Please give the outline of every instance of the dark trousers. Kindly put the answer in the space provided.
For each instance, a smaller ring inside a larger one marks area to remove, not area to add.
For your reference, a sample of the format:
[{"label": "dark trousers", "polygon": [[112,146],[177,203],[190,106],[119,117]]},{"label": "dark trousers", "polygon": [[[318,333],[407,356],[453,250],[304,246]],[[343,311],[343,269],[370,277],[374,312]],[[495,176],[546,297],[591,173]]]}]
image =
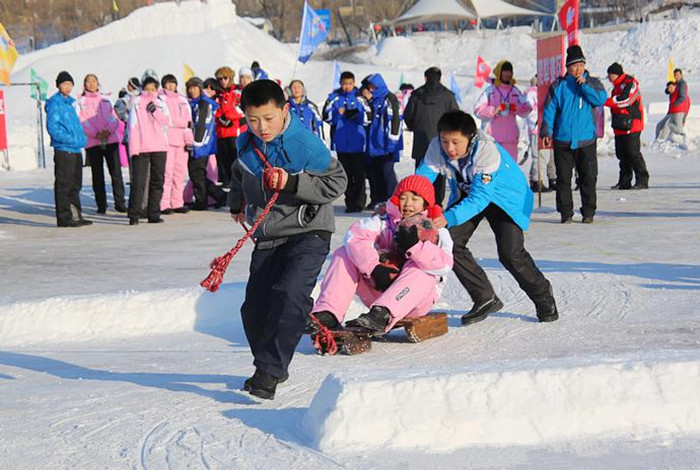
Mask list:
[{"label": "dark trousers", "polygon": [[347,174],[348,182],[345,193],[345,205],[347,209],[352,210],[360,211],[364,209],[366,202],[365,179],[365,153],[338,153],[338,158]]},{"label": "dark trousers", "polygon": [[92,178],[92,185],[98,210],[105,212],[107,205],[103,159],[106,163],[111,178],[115,208],[125,207],[125,192],[119,156],[119,148],[117,143],[113,143],[108,145],[104,148],[97,146],[86,149],[86,155],[91,168]]},{"label": "dark trousers", "polygon": [[557,178],[556,191],[556,202],[557,210],[563,218],[573,216],[572,181],[572,174],[575,167],[578,174],[577,184],[578,183],[582,202],[581,213],[583,217],[594,216],[597,205],[596,185],[597,181],[598,169],[596,150],[596,142],[587,146],[573,150],[569,147],[560,146],[555,143],[554,148],[554,154]]},{"label": "dark trousers", "polygon": [[310,295],[315,285],[323,263],[330,250],[330,241],[313,233],[305,233],[288,238],[285,244],[266,249],[261,249],[265,242],[259,240],[252,255],[245,299],[241,309],[244,330],[254,358],[254,366],[263,372],[278,378],[286,373],[296,347],[302,336],[306,317],[313,307],[313,300]]},{"label": "dark trousers", "polygon": [[148,187],[148,198],[147,215],[148,219],[157,219],[160,215],[160,205],[163,192],[164,178],[166,158],[167,152],[154,152],[150,153],[143,153],[132,157],[132,186],[130,191],[128,213],[130,219],[137,219],[140,215],[145,188]]},{"label": "dark trousers", "polygon": [[221,204],[225,203],[227,196],[225,191],[207,178],[207,168],[208,157],[200,158],[190,157],[188,161],[188,171],[190,180],[192,181],[195,204],[201,208],[205,208],[208,204],[208,198],[211,197]]},{"label": "dark trousers", "polygon": [[632,184],[632,177],[635,177],[636,183],[644,186],[648,185],[649,176],[644,159],[641,153],[640,146],[640,132],[615,136],[615,152],[619,162],[619,178],[618,183],[621,188],[630,188]]},{"label": "dark trousers", "polygon": [[394,169],[394,155],[391,154],[379,157],[369,157],[367,161],[367,176],[370,186],[370,199],[372,205],[387,201],[392,196],[393,192],[397,185],[397,178]]},{"label": "dark trousers", "polygon": [[490,204],[485,210],[465,223],[450,228],[449,231],[453,240],[454,272],[475,303],[480,303],[489,299],[494,296],[494,290],[485,273],[476,261],[467,246],[469,240],[484,217],[487,220],[495,236],[499,260],[504,267],[513,275],[520,287],[535,304],[543,303],[551,297],[551,285],[541,272],[536,266],[534,261],[524,247],[524,238],[522,229],[500,208],[494,204]]},{"label": "dark trousers", "polygon": [[54,185],[55,207],[57,222],[57,226],[64,226],[74,221],[79,221],[82,217],[81,212],[80,191],[82,184],[82,167],[83,163],[81,153],[72,153],[55,149],[54,158],[54,168],[55,180]]},{"label": "dark trousers", "polygon": [[[446,181],[443,175],[438,174],[433,182],[435,197],[435,203],[441,206],[445,196],[446,186]],[[415,168],[417,169],[422,162],[422,158],[421,160],[415,159]]]},{"label": "dark trousers", "polygon": [[236,142],[236,137],[230,137],[226,138],[217,138],[217,150],[216,157],[218,169],[219,180],[225,187],[229,187],[231,179],[231,166],[237,157]]}]

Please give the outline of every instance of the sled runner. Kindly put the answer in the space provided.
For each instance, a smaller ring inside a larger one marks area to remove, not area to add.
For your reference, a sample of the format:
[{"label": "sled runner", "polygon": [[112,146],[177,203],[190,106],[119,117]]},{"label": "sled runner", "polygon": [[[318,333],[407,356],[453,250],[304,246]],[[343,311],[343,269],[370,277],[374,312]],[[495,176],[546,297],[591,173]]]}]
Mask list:
[{"label": "sled runner", "polygon": [[[422,317],[398,321],[394,328],[404,328],[408,340],[413,343],[421,342],[444,334],[448,331],[447,313],[431,313]],[[359,327],[352,327],[339,330],[334,330],[331,332],[337,347],[337,353],[348,355],[355,355],[370,351],[371,349],[372,338],[384,336],[384,332],[375,332]],[[322,354],[327,353],[322,346],[318,351]]]}]

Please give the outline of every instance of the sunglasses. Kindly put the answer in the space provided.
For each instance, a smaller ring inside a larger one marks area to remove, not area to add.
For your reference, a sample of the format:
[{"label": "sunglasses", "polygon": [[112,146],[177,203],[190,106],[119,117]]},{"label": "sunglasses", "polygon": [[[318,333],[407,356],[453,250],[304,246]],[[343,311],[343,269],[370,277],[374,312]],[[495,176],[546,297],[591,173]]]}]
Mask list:
[{"label": "sunglasses", "polygon": [[221,76],[223,77],[217,77],[217,80],[220,81],[225,80],[229,80],[229,77],[225,77]]}]

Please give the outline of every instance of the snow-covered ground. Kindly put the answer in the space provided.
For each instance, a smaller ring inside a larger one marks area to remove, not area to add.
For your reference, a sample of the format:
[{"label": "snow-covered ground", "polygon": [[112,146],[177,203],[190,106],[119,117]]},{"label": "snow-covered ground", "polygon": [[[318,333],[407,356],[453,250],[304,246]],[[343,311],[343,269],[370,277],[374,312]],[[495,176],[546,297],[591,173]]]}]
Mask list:
[{"label": "snow-covered ground", "polygon": [[[279,387],[275,401],[262,403],[239,389],[254,370],[238,313],[243,297],[251,246],[246,246],[233,261],[221,291],[212,295],[198,287],[212,258],[228,249],[243,234],[223,210],[167,216],[165,225],[129,227],[121,214],[97,215],[87,172],[81,200],[93,226],[77,229],[55,228],[51,169],[0,173],[0,467],[13,469],[114,468],[306,469],[311,468],[699,468],[700,460],[700,236],[700,150],[643,147],[652,179],[649,191],[610,191],[618,175],[608,141],[601,144],[598,211],[594,225],[559,225],[552,194],[545,194],[526,236],[526,246],[553,286],[562,318],[553,324],[537,324],[533,306],[498,261],[492,234],[485,223],[470,242],[506,307],[481,323],[461,328],[459,318],[472,304],[453,275],[436,309],[449,313],[449,334],[421,344],[409,344],[396,332],[388,342],[374,342],[372,352],[354,357],[318,357],[307,337],[303,339],[291,367],[289,381]],[[98,51],[77,43],[22,59],[18,75],[34,67],[49,78],[65,67],[77,77],[94,70],[111,90],[150,64],[162,72],[181,70],[182,62],[206,71],[226,62],[240,66],[256,58],[283,79],[291,76],[293,49],[267,40],[254,29],[234,50],[227,46],[196,53],[198,41],[235,35],[229,27],[241,20],[212,0],[209,5],[188,5],[183,14],[208,18],[175,37],[157,29],[133,56],[133,69],[106,57],[126,57],[128,45],[148,25],[178,11],[174,5],[159,5],[107,30],[92,33]],[[425,36],[409,40],[418,53],[386,49],[352,68],[359,76],[378,69],[396,83],[401,72],[418,84],[424,67],[458,53],[473,53],[459,38],[439,44]],[[656,55],[625,58],[651,76],[652,65],[665,73],[665,57],[690,40],[678,33],[665,45],[638,43]],[[297,70],[318,102],[331,87],[332,64],[312,61]],[[584,36],[584,45],[605,58],[592,70],[601,73],[616,50]],[[344,214],[338,202],[334,249],[357,216]],[[694,39],[696,17],[675,24]],[[490,45],[493,58],[516,54],[507,46]],[[413,163],[405,157],[397,167],[400,177],[410,173]],[[155,55],[164,44],[194,48]],[[524,71],[530,66],[525,53],[517,53]],[[354,303],[349,317],[362,313],[362,305]],[[691,122],[690,133],[700,136],[700,127]],[[652,115],[646,129],[652,129],[659,115]],[[631,33],[612,33],[619,42]],[[30,112],[19,127],[32,124]]]}]

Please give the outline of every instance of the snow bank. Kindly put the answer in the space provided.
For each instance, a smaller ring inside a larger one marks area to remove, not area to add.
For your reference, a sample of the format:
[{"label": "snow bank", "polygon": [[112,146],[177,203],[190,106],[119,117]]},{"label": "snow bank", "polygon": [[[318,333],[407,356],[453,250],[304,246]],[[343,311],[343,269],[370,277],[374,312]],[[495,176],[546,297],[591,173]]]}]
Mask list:
[{"label": "snow bank", "polygon": [[530,445],[597,436],[644,435],[654,433],[698,433],[700,428],[700,361],[697,357],[691,360],[669,362],[647,361],[615,361],[608,358],[601,362],[582,365],[580,357],[575,364],[531,364],[519,369],[493,371],[497,366],[485,371],[414,377],[379,377],[375,379],[349,379],[334,375],[328,376],[315,396],[303,422],[304,430],[319,449],[325,452],[352,451],[371,448],[418,449],[443,452],[476,445],[504,446],[513,445]]},{"label": "snow bank", "polygon": [[195,331],[220,325],[230,324],[233,313],[238,311],[243,298],[243,286],[236,284],[225,285],[214,295],[197,288],[178,289],[143,292],[128,292],[107,295],[55,297],[41,301],[15,302],[0,306],[0,347],[35,344],[46,342],[60,342],[123,338],[155,334],[166,334]]}]

